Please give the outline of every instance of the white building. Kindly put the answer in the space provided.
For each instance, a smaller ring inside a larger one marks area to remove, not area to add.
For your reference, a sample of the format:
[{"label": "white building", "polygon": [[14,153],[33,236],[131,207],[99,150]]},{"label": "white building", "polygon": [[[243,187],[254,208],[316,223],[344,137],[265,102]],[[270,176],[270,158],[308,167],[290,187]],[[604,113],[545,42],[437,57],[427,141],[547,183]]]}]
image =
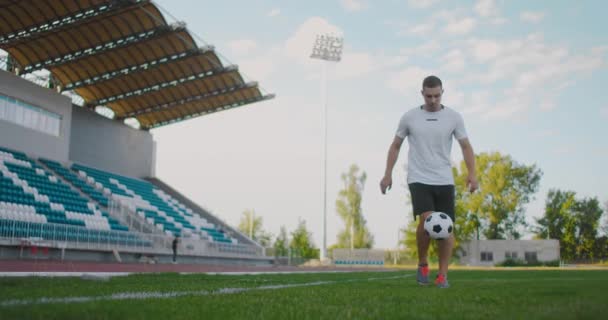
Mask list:
[{"label": "white building", "polygon": [[552,240],[474,240],[467,242],[461,244],[460,262],[464,265],[483,266],[491,266],[501,263],[508,259],[520,260],[528,262],[542,262],[555,261],[560,259],[560,248],[558,240],[550,239]]}]

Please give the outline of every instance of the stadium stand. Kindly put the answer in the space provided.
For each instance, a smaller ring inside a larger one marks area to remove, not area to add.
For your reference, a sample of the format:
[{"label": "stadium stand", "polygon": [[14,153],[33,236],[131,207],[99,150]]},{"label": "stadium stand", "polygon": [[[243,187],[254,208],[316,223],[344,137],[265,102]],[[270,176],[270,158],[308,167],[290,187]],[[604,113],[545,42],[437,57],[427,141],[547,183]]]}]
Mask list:
[{"label": "stadium stand", "polygon": [[103,188],[105,194],[111,194],[113,198],[125,205],[162,231],[164,231],[169,235],[180,235],[184,234],[196,238],[200,236],[211,241],[229,243],[237,243],[237,239],[232,239],[214,225],[169,195],[147,181],[120,175],[89,167],[79,164],[73,164],[72,169],[78,172],[79,176],[100,188]]},{"label": "stadium stand", "polygon": [[[224,61],[211,44],[198,45],[194,36],[181,21],[168,22],[158,6],[150,0],[25,0],[1,2],[0,15],[0,82],[0,247],[0,255],[16,248],[23,240],[42,239],[50,248],[71,250],[75,258],[102,259],[117,255],[115,251],[130,252],[132,262],[140,255],[167,255],[171,253],[171,242],[175,236],[182,236],[181,252],[197,259],[243,259],[268,263],[261,246],[224,222],[218,217],[161,182],[155,175],[156,146],[150,130],[174,123],[274,98],[274,94],[264,93],[256,81],[247,81],[236,66]],[[125,124],[137,122],[133,128]]]},{"label": "stadium stand", "polygon": [[[126,233],[105,232],[101,233],[96,231],[108,231],[112,230],[127,231],[128,228],[109,216],[107,212],[103,211],[94,203],[83,197],[76,191],[39,165],[23,153],[6,148],[0,147],[0,202],[0,219],[5,220],[2,226],[9,226],[6,222],[11,220],[16,221],[29,222],[28,229],[28,235],[44,239],[51,238],[55,235],[65,235],[64,240],[69,241],[96,241],[105,242],[112,238],[118,241],[137,241],[136,236]],[[25,234],[26,230],[18,228],[12,232],[17,237]],[[79,227],[81,228],[57,228],[55,225]],[[0,234],[5,234],[10,230],[0,230]]]}]

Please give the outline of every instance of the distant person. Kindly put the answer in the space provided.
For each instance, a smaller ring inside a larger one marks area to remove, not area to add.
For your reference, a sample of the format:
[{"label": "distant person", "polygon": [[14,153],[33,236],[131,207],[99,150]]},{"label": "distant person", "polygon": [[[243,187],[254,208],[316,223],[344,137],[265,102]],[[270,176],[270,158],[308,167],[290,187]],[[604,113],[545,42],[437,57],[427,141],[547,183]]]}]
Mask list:
[{"label": "distant person", "polygon": [[177,248],[180,241],[180,239],[179,235],[176,235],[173,240],[172,242],[173,258],[173,262],[174,264],[178,262],[176,260],[177,256]]},{"label": "distant person", "polygon": [[[408,111],[401,117],[394,139],[389,149],[385,173],[380,183],[380,188],[383,195],[392,185],[392,172],[397,159],[403,140],[407,137],[409,146],[407,178],[413,209],[414,218],[420,216],[416,234],[416,239],[418,251],[418,261],[417,282],[422,285],[429,285],[429,272],[427,256],[431,238],[424,232],[424,221],[433,211],[439,211],[448,214],[455,223],[455,188],[450,157],[453,138],[457,140],[461,148],[468,172],[467,184],[470,192],[474,192],[478,187],[475,169],[475,156],[466,132],[463,118],[460,113],[441,104],[443,89],[441,80],[435,76],[428,76],[423,80],[421,92],[424,98],[425,104]],[[448,265],[452,253],[454,238],[453,234],[447,239],[439,241],[439,269],[435,282],[436,286],[440,288],[449,288],[447,279]]]}]

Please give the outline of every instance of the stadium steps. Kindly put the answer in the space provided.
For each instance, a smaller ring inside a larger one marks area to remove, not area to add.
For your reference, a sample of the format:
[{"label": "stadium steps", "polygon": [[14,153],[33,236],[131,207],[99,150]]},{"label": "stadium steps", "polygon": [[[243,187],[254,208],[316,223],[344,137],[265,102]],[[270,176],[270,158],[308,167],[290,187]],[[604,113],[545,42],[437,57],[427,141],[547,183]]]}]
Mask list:
[{"label": "stadium steps", "polygon": [[107,208],[107,206],[105,206],[101,203],[94,199],[86,193],[77,187],[75,186],[69,181],[61,174],[46,164],[50,160],[43,159],[39,159],[35,162],[41,166],[50,173],[52,173],[61,181],[65,184],[69,186],[72,190],[78,193],[82,197],[86,199],[91,202],[93,202],[99,206],[103,208]]},{"label": "stadium steps", "polygon": [[[117,174],[80,164],[75,163],[70,167],[79,176],[98,186],[111,191],[113,199],[125,206],[152,225],[169,235],[181,235],[208,240],[215,242],[229,244],[238,243],[238,239],[233,237],[225,232],[224,223],[210,223],[205,217],[196,213],[189,207],[149,181]],[[217,218],[212,220],[219,221]]]},{"label": "stadium steps", "polygon": [[[36,237],[46,238],[56,236],[51,230],[66,229],[66,241],[87,241],[94,242],[98,241],[105,242],[120,239],[131,242],[138,240],[135,235],[129,233],[128,228],[110,217],[92,202],[75,190],[73,185],[62,179],[51,170],[35,161],[22,152],[0,147],[0,218],[2,225],[1,233],[23,236],[37,232]],[[21,221],[27,224],[21,224],[14,230],[3,230]],[[32,230],[29,226],[36,226]]]},{"label": "stadium steps", "polygon": [[[90,229],[105,229],[127,231],[126,227],[109,218],[106,212],[101,211],[95,204],[80,196],[80,194],[72,189],[71,185],[64,182],[51,172],[47,170],[29,157],[24,153],[4,148],[0,148],[2,152],[2,169],[7,191],[2,193],[5,202],[26,206],[28,212],[33,210],[37,215],[46,216],[46,222],[81,226],[85,226]],[[13,189],[9,194],[8,189]]]},{"label": "stadium steps", "polygon": [[244,243],[254,245],[259,245],[217,217],[208,210],[200,206],[179,192],[157,177],[150,177],[145,179],[169,195],[193,210],[193,212],[199,215],[203,218],[216,225],[220,225],[225,230],[229,231],[231,237],[236,238],[239,243]]}]

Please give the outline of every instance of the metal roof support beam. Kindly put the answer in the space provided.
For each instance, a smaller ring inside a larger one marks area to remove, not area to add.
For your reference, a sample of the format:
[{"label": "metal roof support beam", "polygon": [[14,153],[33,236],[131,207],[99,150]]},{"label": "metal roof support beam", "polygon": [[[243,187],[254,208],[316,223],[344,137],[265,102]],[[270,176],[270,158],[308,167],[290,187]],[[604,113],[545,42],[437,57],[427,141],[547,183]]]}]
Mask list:
[{"label": "metal roof support beam", "polygon": [[179,118],[168,121],[160,122],[148,127],[143,128],[141,129],[148,130],[153,129],[159,127],[187,120],[192,118],[222,111],[239,107],[249,104],[272,99],[276,96],[274,94],[270,94],[260,97],[258,97],[220,106],[194,114]]},{"label": "metal roof support beam", "polygon": [[158,59],[146,62],[139,65],[112,71],[90,78],[67,84],[63,90],[72,90],[83,87],[97,84],[109,80],[117,78],[134,73],[153,69],[169,63],[176,62],[200,54],[205,54],[214,50],[213,46],[208,46],[185,51],[175,55],[163,57]]},{"label": "metal roof support beam", "polygon": [[140,116],[145,114],[154,112],[174,107],[180,105],[192,102],[206,99],[223,95],[236,91],[243,89],[252,88],[257,86],[259,84],[256,82],[249,82],[242,85],[237,86],[201,95],[194,96],[174,101],[153,107],[149,107],[144,109],[128,113],[123,117],[121,119]]},{"label": "metal roof support beam", "polygon": [[152,86],[121,94],[104,98],[89,102],[90,105],[102,105],[113,102],[119,100],[126,99],[132,96],[136,96],[145,94],[149,92],[158,91],[166,88],[183,84],[194,81],[224,74],[238,70],[238,67],[235,65],[230,65],[223,68],[215,69],[205,72],[181,78],[166,82],[159,83]]},{"label": "metal roof support beam", "polygon": [[120,9],[134,7],[147,3],[151,0],[114,0],[107,3],[94,7],[75,12],[70,15],[57,18],[53,20],[47,21],[42,24],[19,30],[10,34],[4,36],[0,36],[0,46],[5,48],[14,46],[18,43],[30,40],[50,32],[55,32],[60,30],[69,28],[87,21],[92,18],[102,15],[108,14],[119,11]]},{"label": "metal roof support beam", "polygon": [[185,31],[185,28],[181,26],[170,26],[161,26],[138,34],[134,34],[127,37],[88,48],[74,52],[72,52],[60,57],[51,58],[45,61],[25,66],[22,73],[27,73],[46,68],[47,69],[61,65],[108,51],[128,46],[135,43],[141,42],[164,35],[171,32]]}]

